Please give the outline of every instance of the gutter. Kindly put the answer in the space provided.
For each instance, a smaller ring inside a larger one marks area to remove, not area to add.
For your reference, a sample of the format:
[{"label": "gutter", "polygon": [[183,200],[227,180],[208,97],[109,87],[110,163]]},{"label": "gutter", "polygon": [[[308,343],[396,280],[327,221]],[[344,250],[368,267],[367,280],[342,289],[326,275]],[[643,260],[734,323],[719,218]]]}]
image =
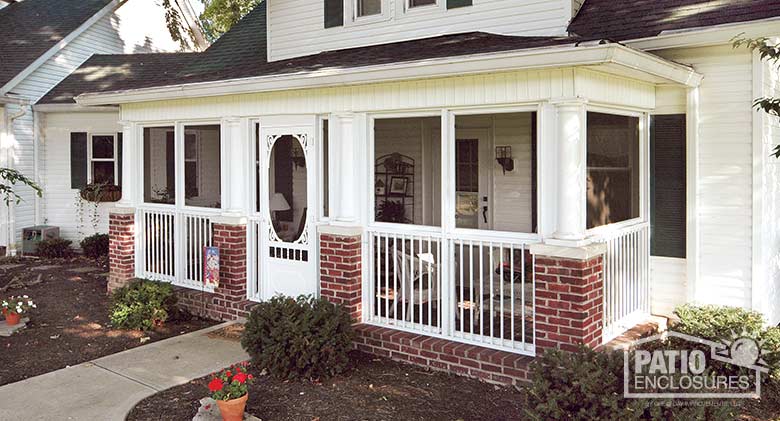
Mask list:
[{"label": "gutter", "polygon": [[[12,256],[16,255],[15,228],[15,201],[11,200],[7,205],[6,222],[7,228],[6,237],[6,254]],[[11,103],[20,106],[20,111],[7,117],[6,132],[6,136],[11,136],[7,134],[13,132],[14,124],[15,120],[27,114],[27,109],[29,102],[25,100],[5,97],[0,97],[0,99],[5,98],[13,100],[5,103]],[[3,155],[4,165],[11,169],[14,168],[13,162],[8,155],[8,148],[3,147]]]},{"label": "gutter", "polygon": [[238,79],[96,93],[83,93],[74,99],[81,106],[106,105],[176,99],[180,99],[290,90],[319,88],[442,77],[454,77],[468,74],[491,73],[516,70],[593,66],[609,64],[619,65],[638,72],[650,79],[659,79],[692,87],[698,86],[703,78],[690,67],[675,63],[641,51],[617,44],[593,45],[570,45],[463,56],[420,60],[408,62],[367,66],[344,69],[327,69],[286,74],[277,74]]},{"label": "gutter", "polygon": [[745,22],[733,23],[712,26],[691,28],[671,31],[665,31],[656,36],[624,41],[620,43],[642,50],[647,51],[684,47],[699,47],[729,44],[734,37],[741,34],[745,37],[752,38],[780,35],[780,17],[774,17],[765,19]]},{"label": "gutter", "polygon": [[120,107],[116,106],[84,106],[76,104],[37,104],[33,106],[33,110],[37,112],[48,113],[84,112],[96,112],[100,113],[115,112],[120,112]]}]

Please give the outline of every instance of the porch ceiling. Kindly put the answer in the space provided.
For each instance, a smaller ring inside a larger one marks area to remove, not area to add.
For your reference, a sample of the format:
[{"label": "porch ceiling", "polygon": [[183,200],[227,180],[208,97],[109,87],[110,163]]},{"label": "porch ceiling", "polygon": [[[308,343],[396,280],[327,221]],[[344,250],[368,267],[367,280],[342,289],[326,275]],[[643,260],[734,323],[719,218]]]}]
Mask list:
[{"label": "porch ceiling", "polygon": [[655,55],[617,44],[592,43],[530,49],[514,51],[420,60],[407,62],[340,69],[328,69],[287,74],[157,87],[82,94],[76,97],[76,103],[85,106],[105,105],[240,94],[305,89],[457,76],[523,70],[581,67],[593,69],[609,74],[655,84],[672,84],[694,88],[700,84],[702,76],[689,67],[669,61]]}]

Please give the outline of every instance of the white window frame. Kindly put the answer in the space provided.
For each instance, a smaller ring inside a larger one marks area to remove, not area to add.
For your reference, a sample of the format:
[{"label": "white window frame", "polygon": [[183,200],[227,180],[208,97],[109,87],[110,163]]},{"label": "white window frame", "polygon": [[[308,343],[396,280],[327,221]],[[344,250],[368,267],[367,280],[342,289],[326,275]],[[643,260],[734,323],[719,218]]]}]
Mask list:
[{"label": "white window frame", "polygon": [[[118,145],[117,134],[107,133],[89,133],[88,136],[87,155],[88,165],[87,173],[88,184],[94,184],[93,163],[98,162],[112,162],[114,170],[114,185],[118,186],[120,184],[118,166]],[[93,137],[111,137],[113,140],[113,158],[93,158]]]},{"label": "white window frame", "polygon": [[402,0],[404,1],[400,4],[403,9],[402,12],[405,14],[417,14],[422,13],[441,12],[446,11],[446,0],[435,0],[435,4],[412,7],[411,4],[412,0]]},{"label": "white window frame", "polygon": [[[332,159],[332,139],[331,132],[330,115],[322,115],[318,117],[317,132],[319,136],[319,140],[316,144],[317,146],[316,151],[318,159],[318,196],[319,203],[318,218],[320,222],[328,222],[332,213],[332,204],[330,192],[333,192]],[[324,129],[326,120],[328,123],[328,150],[325,149],[324,140]],[[326,203],[325,199],[327,194],[328,212],[328,216],[325,215],[323,204]],[[323,163],[327,157],[328,163],[327,174],[325,172]],[[327,186],[325,183],[325,174],[327,177]]]},{"label": "white window frame", "polygon": [[[184,139],[183,172],[185,186],[184,186],[186,190],[186,163],[194,161],[196,170],[196,183],[198,191],[198,195],[199,197],[202,189],[202,182],[200,172],[199,160],[201,153],[201,138],[198,132],[187,130],[185,125]],[[195,158],[187,158],[186,153],[186,141],[187,135],[193,135],[195,138]],[[186,191],[185,189],[185,204],[186,202]]]},{"label": "white window frame", "polygon": [[[590,112],[638,118],[639,122],[639,169],[640,185],[639,190],[640,200],[640,212],[638,217],[614,223],[586,229],[586,238],[598,238],[604,235],[630,228],[637,225],[649,222],[650,213],[649,212],[650,185],[649,180],[649,140],[650,136],[649,129],[649,122],[650,114],[647,112],[624,108],[599,105],[587,105],[586,110],[585,119]],[[585,140],[585,163],[587,160],[587,137]],[[582,208],[587,212],[587,207]]]},{"label": "white window frame", "polygon": [[357,12],[358,10],[358,0],[345,0],[345,5],[344,9],[345,13],[345,26],[355,26],[364,24],[368,24],[387,21],[391,19],[392,16],[391,11],[391,4],[390,0],[380,0],[381,4],[381,12],[378,14],[366,16],[358,16]]}]

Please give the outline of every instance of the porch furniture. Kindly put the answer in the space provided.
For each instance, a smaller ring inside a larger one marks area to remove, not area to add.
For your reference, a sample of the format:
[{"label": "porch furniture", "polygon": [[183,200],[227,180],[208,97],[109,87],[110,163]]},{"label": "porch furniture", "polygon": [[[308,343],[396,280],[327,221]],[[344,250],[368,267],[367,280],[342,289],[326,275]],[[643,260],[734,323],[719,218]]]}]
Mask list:
[{"label": "porch furniture", "polygon": [[[375,160],[375,174],[376,182],[374,187],[375,201],[378,207],[387,202],[397,203],[400,210],[392,215],[377,215],[377,220],[384,222],[407,223],[414,223],[415,201],[414,189],[415,183],[415,159],[397,152],[381,156]],[[394,180],[397,184],[402,179],[406,181],[406,187],[401,189],[393,189]]]},{"label": "porch furniture", "polygon": [[[394,256],[395,261],[394,280],[394,288],[381,287],[376,297],[393,301],[391,317],[395,318],[396,307],[399,302],[407,307],[404,321],[412,321],[413,305],[427,305],[439,302],[439,291],[437,278],[438,268],[435,262],[435,256],[431,253],[405,254],[400,251],[395,251]],[[405,267],[405,271],[401,268]]]}]

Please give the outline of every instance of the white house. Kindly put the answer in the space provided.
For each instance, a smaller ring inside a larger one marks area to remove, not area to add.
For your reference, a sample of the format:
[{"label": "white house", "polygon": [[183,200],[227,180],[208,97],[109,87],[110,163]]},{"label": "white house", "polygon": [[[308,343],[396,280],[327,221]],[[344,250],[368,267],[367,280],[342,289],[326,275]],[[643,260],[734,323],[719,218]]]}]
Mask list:
[{"label": "white house", "polygon": [[[62,108],[46,113],[31,106],[94,54],[127,53],[137,54],[182,51],[182,45],[172,39],[166,27],[165,12],[159,1],[137,0],[90,0],[76,1],[26,0],[9,2],[0,11],[0,136],[2,140],[0,166],[18,169],[44,187],[44,198],[37,198],[31,189],[21,189],[23,201],[17,205],[0,209],[0,245],[11,253],[15,252],[22,228],[42,224],[59,226],[63,236],[76,241],[95,232],[94,221],[98,231],[107,232],[107,204],[96,208],[85,204],[82,218],[76,211],[76,191],[68,184],[69,170],[62,156],[68,154],[68,145],[57,136],[68,136],[75,122],[83,132],[102,135],[105,142],[113,142],[120,130],[117,109],[94,109],[87,113],[61,114]],[[194,22],[188,9],[183,7],[183,23]],[[180,6],[188,6],[187,1],[179,1]],[[110,163],[98,164],[106,168]]]},{"label": "white house", "polygon": [[[650,314],[669,314],[676,305],[688,302],[732,305],[761,311],[773,325],[780,322],[780,243],[776,221],[780,198],[778,164],[769,154],[778,141],[778,121],[752,109],[752,99],[778,93],[778,72],[749,51],[731,48],[734,35],[780,36],[780,4],[774,1],[686,1],[374,0],[265,1],[202,54],[161,56],[141,66],[134,56],[96,56],[42,99],[37,107],[121,107],[123,140],[123,198],[111,217],[112,251],[110,289],[134,276],[167,280],[182,288],[182,301],[194,309],[221,318],[239,318],[253,303],[278,294],[318,294],[345,305],[360,323],[358,347],[367,351],[503,383],[524,379],[528,360],[544,347],[571,349],[575,343],[599,346]],[[220,279],[203,279],[203,248],[211,245],[221,251]]]}]

